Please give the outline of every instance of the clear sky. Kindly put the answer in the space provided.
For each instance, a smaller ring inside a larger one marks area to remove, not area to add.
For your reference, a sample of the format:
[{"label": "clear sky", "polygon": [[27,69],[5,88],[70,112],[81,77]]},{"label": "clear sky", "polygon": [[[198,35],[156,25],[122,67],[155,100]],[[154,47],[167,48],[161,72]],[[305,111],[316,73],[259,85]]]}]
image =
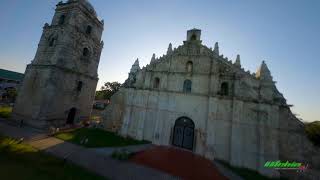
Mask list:
[{"label": "clear sky", "polygon": [[[237,54],[241,55],[242,67],[252,72],[256,71],[262,60],[265,60],[277,84],[278,89],[283,93],[289,104],[293,104],[293,112],[298,114],[298,117],[308,121],[320,120],[320,70],[320,1],[316,0],[218,0],[124,0],[90,0],[91,4],[96,8],[99,18],[105,20],[105,29],[103,35],[104,47],[100,61],[98,74],[100,78],[97,89],[106,81],[117,81],[122,82],[127,78],[128,72],[135,59],[139,58],[141,67],[149,63],[153,52],[158,56],[165,53],[170,42],[176,47],[186,38],[186,30],[196,27],[202,30],[202,42],[209,47],[213,47],[215,42],[219,42],[221,53],[234,60]],[[26,66],[34,57],[44,23],[50,23],[58,0],[0,0],[0,68],[24,72]]]}]

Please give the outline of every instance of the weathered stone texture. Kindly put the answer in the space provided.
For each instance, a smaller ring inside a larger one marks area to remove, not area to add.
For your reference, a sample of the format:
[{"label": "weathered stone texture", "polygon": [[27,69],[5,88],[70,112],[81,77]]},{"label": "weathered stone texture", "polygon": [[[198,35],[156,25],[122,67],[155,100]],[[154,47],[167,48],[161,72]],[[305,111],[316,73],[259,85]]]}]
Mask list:
[{"label": "weathered stone texture", "polygon": [[99,21],[95,12],[91,5],[85,0],[70,0],[65,3],[58,3],[51,25],[47,24],[43,27],[43,31],[34,60],[26,68],[24,80],[13,110],[13,119],[20,121],[24,119],[24,123],[40,128],[47,128],[50,126],[61,126],[65,124],[71,108],[76,108],[74,122],[84,119],[88,119],[90,115],[96,87],[98,79],[97,70],[103,45],[101,39],[103,28],[103,23]]},{"label": "weathered stone texture", "polygon": [[[173,133],[176,120],[180,117],[187,117],[194,121],[194,142],[193,151],[210,159],[217,158],[227,161],[236,166],[245,167],[256,170],[266,175],[275,177],[279,176],[279,171],[263,168],[265,161],[280,160],[305,161],[316,165],[317,163],[306,157],[306,153],[315,153],[316,149],[306,139],[300,122],[291,113],[284,97],[277,89],[267,66],[263,61],[257,73],[253,75],[241,68],[239,55],[234,63],[219,54],[219,48],[216,42],[214,51],[201,44],[200,35],[200,30],[190,30],[183,45],[176,48],[160,58],[152,57],[150,64],[134,73],[130,74],[125,86],[111,98],[111,102],[104,114],[106,128],[118,132],[122,135],[151,141],[155,144],[172,145]],[[184,90],[184,80],[191,80],[191,93]],[[302,148],[307,141],[309,151]],[[296,131],[297,135],[292,134],[291,131]],[[227,83],[227,89],[222,87]],[[157,77],[160,83],[157,84]],[[191,62],[191,66],[187,65]]]}]

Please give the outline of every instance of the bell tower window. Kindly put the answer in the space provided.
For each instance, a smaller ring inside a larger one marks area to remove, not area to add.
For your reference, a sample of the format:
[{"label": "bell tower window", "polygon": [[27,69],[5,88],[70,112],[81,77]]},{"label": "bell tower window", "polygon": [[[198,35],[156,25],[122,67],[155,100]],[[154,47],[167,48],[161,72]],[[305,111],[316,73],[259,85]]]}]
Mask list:
[{"label": "bell tower window", "polygon": [[82,89],[83,83],[82,81],[78,81],[77,86],[77,90],[79,93]]},{"label": "bell tower window", "polygon": [[54,46],[54,45],[56,41],[56,39],[55,38],[51,38],[49,42],[49,46],[51,47]]},{"label": "bell tower window", "polygon": [[59,19],[59,25],[60,25],[64,24],[65,20],[65,15],[61,15]]},{"label": "bell tower window", "polygon": [[196,34],[194,34],[191,36],[191,40],[196,40],[197,39]]},{"label": "bell tower window", "polygon": [[88,25],[86,29],[86,34],[89,34],[87,35],[91,34],[92,30],[92,26]]},{"label": "bell tower window", "polygon": [[88,48],[84,48],[83,51],[83,56],[85,57],[89,57],[90,53],[90,52]]}]

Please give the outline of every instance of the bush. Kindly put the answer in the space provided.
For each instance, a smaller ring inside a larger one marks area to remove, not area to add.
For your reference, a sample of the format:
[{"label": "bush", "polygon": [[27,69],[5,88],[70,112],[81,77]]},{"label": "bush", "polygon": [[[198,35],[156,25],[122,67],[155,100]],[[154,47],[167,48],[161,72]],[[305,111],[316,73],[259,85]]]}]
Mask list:
[{"label": "bush", "polygon": [[320,146],[320,121],[313,121],[315,122],[307,123],[306,122],[305,129],[305,130],[309,139],[313,142],[314,145],[319,146]]},{"label": "bush", "polygon": [[132,153],[125,149],[120,149],[122,150],[117,150],[112,153],[111,157],[115,159],[122,160],[128,160],[131,156],[132,158],[133,153]]},{"label": "bush", "polygon": [[9,118],[11,114],[12,111],[12,107],[8,106],[0,106],[0,117],[5,118]]}]

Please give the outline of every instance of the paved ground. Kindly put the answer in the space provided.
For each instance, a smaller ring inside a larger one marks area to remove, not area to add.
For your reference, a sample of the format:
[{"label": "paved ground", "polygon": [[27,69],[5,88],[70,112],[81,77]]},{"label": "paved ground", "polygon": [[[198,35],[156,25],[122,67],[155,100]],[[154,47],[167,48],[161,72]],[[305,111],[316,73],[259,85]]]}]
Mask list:
[{"label": "paved ground", "polygon": [[226,180],[227,178],[221,174],[211,161],[206,159],[191,152],[183,150],[176,148],[164,146],[157,146],[151,149],[137,153],[131,160],[134,162],[148,166],[153,168],[160,169],[166,172],[183,178],[184,179],[190,179],[199,180],[197,179],[206,180],[213,180],[211,179],[220,180]]},{"label": "paved ground", "polygon": [[114,147],[98,148],[90,148],[93,150],[97,153],[109,156],[115,151],[127,150],[128,151],[134,153],[146,150],[151,148],[155,146],[151,144],[143,144],[141,145],[132,145],[124,147]]},{"label": "paved ground", "polygon": [[[19,128],[15,123],[0,118],[0,133],[4,135],[18,139],[24,138],[24,142],[29,144],[38,149],[60,158],[64,158],[68,161],[70,161],[102,176],[117,180],[128,179],[150,179],[154,180],[161,179],[182,179],[178,177],[189,179],[209,179],[207,178],[222,179],[241,179],[229,170],[218,164],[216,166],[210,161],[186,151],[182,151],[178,149],[172,149],[168,151],[166,147],[156,147],[150,144],[146,145],[129,146],[121,148],[86,148],[51,137],[42,131],[28,127]],[[120,161],[110,158],[110,154],[115,150],[124,148],[132,152],[145,151],[136,155],[131,162],[124,161]],[[218,172],[220,171],[226,176],[224,177]]]},{"label": "paved ground", "polygon": [[28,127],[20,128],[7,123],[8,120],[0,119],[0,133],[6,136],[12,137],[17,139],[24,138],[26,143],[30,144],[36,148],[60,158],[65,158],[70,161],[85,168],[102,176],[109,178],[113,180],[122,180],[133,179],[131,180],[148,179],[162,180],[165,179],[179,179],[179,178],[157,170],[143,166],[130,162],[119,161],[111,158],[106,154],[101,153],[97,153],[95,149],[85,148],[71,143],[65,142],[56,138],[47,136],[42,132]]}]

